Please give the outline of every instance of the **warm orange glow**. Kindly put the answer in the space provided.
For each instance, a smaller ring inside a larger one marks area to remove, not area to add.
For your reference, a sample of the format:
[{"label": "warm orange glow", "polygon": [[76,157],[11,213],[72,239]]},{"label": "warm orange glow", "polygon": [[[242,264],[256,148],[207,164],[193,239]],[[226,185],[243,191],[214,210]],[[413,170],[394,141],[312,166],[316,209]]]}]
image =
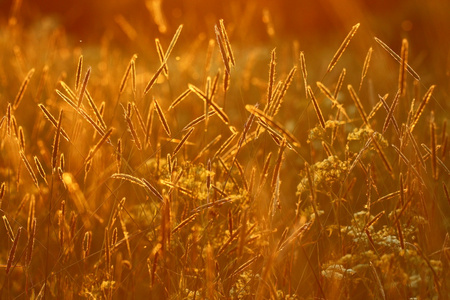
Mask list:
[{"label": "warm orange glow", "polygon": [[0,2],[0,215],[0,299],[79,299],[445,299],[450,291],[450,222],[450,179],[448,119],[450,115],[450,1],[271,0],[76,0],[11,0]]}]

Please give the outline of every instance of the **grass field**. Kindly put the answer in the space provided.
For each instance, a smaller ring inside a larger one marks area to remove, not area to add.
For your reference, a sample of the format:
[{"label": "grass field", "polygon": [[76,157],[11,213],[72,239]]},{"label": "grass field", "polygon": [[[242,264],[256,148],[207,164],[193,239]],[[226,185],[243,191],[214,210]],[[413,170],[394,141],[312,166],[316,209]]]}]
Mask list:
[{"label": "grass field", "polygon": [[82,1],[78,2],[17,0],[0,4],[0,215],[0,299],[449,299],[450,287],[450,172],[447,121],[450,115],[450,4],[445,1],[402,1],[376,5],[354,0],[323,0],[311,2],[271,1]]}]

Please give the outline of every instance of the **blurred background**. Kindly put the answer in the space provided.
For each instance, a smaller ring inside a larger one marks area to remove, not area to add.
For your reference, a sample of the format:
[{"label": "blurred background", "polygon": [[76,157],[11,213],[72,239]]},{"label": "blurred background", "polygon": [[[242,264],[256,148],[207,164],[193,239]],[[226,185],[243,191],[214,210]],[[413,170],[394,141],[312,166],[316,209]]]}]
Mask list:
[{"label": "blurred background", "polygon": [[122,48],[141,49],[144,42],[166,34],[171,37],[179,24],[184,24],[183,39],[192,39],[202,32],[208,37],[214,38],[214,24],[222,17],[230,28],[233,45],[244,44],[252,46],[259,44],[271,46],[287,40],[297,40],[302,50],[331,47],[332,52],[354,24],[361,23],[359,45],[362,52],[366,52],[369,46],[376,45],[372,36],[377,36],[395,50],[399,52],[402,38],[407,37],[410,43],[411,61],[413,67],[422,68],[423,73],[433,72],[436,80],[448,83],[450,59],[450,0],[430,0],[426,1],[412,0],[384,1],[352,0],[283,1],[255,0],[207,1],[197,0],[137,0],[95,1],[85,0],[71,1],[25,0],[1,0],[0,5],[0,22],[7,22],[16,16],[24,27],[47,28],[61,26],[74,41],[81,41],[86,44],[97,43],[105,36]]}]

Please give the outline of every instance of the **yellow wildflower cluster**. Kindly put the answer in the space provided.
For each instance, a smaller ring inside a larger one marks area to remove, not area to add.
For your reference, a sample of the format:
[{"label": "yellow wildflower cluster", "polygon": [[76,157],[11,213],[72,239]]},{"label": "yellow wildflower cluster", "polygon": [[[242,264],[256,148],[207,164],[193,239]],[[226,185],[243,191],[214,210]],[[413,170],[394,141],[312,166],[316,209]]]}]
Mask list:
[{"label": "yellow wildflower cluster", "polygon": [[352,132],[347,135],[347,141],[360,141],[364,143],[373,135],[373,137],[379,145],[383,148],[387,147],[388,143],[381,133],[375,131],[367,127],[364,127],[360,128],[354,128]]},{"label": "yellow wildflower cluster", "polygon": [[[348,167],[348,162],[341,161],[337,156],[330,156],[322,161],[318,162],[311,166],[311,175],[314,187],[319,188],[324,184],[329,186],[343,179],[346,174]],[[303,174],[302,179],[297,187],[297,195],[301,195],[303,192],[307,191],[310,187],[307,176]]]}]

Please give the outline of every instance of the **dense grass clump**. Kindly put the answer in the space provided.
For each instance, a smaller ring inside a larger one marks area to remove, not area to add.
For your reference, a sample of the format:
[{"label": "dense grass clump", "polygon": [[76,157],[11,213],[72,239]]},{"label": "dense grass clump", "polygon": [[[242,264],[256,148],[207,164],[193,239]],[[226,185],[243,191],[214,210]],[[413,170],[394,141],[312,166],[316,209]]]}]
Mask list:
[{"label": "dense grass clump", "polygon": [[[77,31],[68,31],[52,17],[30,22],[32,6],[23,5],[17,0],[0,25],[0,211],[4,226],[0,226],[0,298],[203,299],[445,299],[450,292],[449,255],[450,173],[448,161],[448,88],[441,76],[421,72],[413,42],[399,36],[396,48],[365,30],[364,20],[346,27],[325,50],[313,49],[278,31],[269,9],[245,8],[243,17],[216,18],[209,28],[200,28],[192,10],[179,8],[187,23],[172,24],[164,15],[167,10],[159,1],[146,1],[155,30],[152,37],[144,36],[143,25],[121,14],[113,16],[116,23],[99,40],[80,45]],[[248,42],[239,32],[254,22],[255,13],[262,22]]]}]

